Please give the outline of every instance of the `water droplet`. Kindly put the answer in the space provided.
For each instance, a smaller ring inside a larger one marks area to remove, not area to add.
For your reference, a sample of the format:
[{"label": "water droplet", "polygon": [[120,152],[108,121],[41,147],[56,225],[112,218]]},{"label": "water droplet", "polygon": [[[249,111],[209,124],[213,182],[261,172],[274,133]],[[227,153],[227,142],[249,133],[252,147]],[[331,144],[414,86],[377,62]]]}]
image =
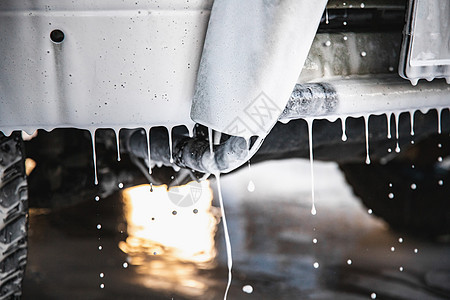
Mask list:
[{"label": "water droplet", "polygon": [[414,183],[412,184],[411,185],[411,189],[414,190],[417,188],[416,184]]},{"label": "water droplet", "polygon": [[438,148],[442,148],[442,144],[439,143],[438,146]]},{"label": "water droplet", "polygon": [[403,242],[403,238],[400,237],[398,240],[400,244],[401,243]]},{"label": "water droplet", "polygon": [[101,290],[102,289],[106,286],[102,283],[100,285]]},{"label": "water droplet", "polygon": [[153,252],[153,255],[157,255],[157,252]]},{"label": "water droplet", "polygon": [[391,66],[387,69],[391,72],[395,71],[393,70],[395,69]]},{"label": "water droplet", "polygon": [[197,214],[198,213],[198,209],[194,209],[193,212],[195,214]]},{"label": "water droplet", "polygon": [[249,192],[254,192],[255,190],[255,186],[253,181],[251,179],[248,184],[247,189]]},{"label": "water droplet", "polygon": [[102,251],[101,250],[103,249],[101,245],[99,247],[98,245],[98,250]]},{"label": "water droplet", "polygon": [[101,224],[97,224],[97,226],[96,226],[99,231],[102,227]]},{"label": "water droplet", "polygon": [[172,212],[173,215],[177,215],[177,211],[175,210],[173,211]]},{"label": "water droplet", "polygon": [[418,254],[416,253],[418,253],[418,249],[416,247],[414,250],[414,253]]},{"label": "water droplet", "polygon": [[362,2],[360,5],[361,8],[364,8],[365,6],[364,2],[363,4]]},{"label": "water droplet", "polygon": [[352,264],[352,260],[350,259],[348,259],[347,262],[348,265],[351,265]]},{"label": "water droplet", "polygon": [[103,278],[104,277],[104,273],[100,273],[99,276],[101,278]]},{"label": "water droplet", "polygon": [[443,158],[439,156],[437,160],[439,161],[437,162],[442,162],[443,160]]},{"label": "water droplet", "polygon": [[343,25],[346,26],[347,24],[346,20],[345,22],[344,20]]},{"label": "water droplet", "polygon": [[373,213],[372,209],[368,209],[368,214],[372,214]]},{"label": "water droplet", "polygon": [[313,267],[317,269],[318,267],[319,269],[319,263],[318,262],[314,262]]},{"label": "water droplet", "polygon": [[389,187],[392,187],[394,185],[391,183],[389,183]]},{"label": "water droplet", "polygon": [[391,247],[390,251],[391,249],[391,252],[393,252],[395,251],[395,247]]},{"label": "water droplet", "polygon": [[154,184],[150,183],[150,192],[153,192],[153,185]]},{"label": "water droplet", "polygon": [[327,40],[325,43],[326,48],[327,47],[331,46],[331,41]]},{"label": "water droplet", "polygon": [[118,185],[119,189],[122,189],[124,187],[123,183],[119,183]]},{"label": "water droplet", "polygon": [[371,299],[376,299],[377,296],[376,293],[371,293]]},{"label": "water droplet", "polygon": [[126,262],[124,262],[122,266],[124,267],[122,268],[127,268],[128,267],[128,263]]},{"label": "water droplet", "polygon": [[391,200],[392,199],[394,198],[394,194],[393,193],[389,193],[388,196]]},{"label": "water droplet", "polygon": [[317,213],[315,206],[313,206],[311,210],[311,214],[314,215],[318,214]]},{"label": "water droplet", "polygon": [[313,240],[314,245],[315,244],[319,241],[315,238]]},{"label": "water droplet", "polygon": [[403,267],[399,267],[399,271],[402,272],[403,272],[404,268]]},{"label": "water droplet", "polygon": [[393,152],[392,151],[391,147],[390,149],[389,147],[387,151],[389,152],[387,153],[389,153]]},{"label": "water droplet", "polygon": [[366,57],[367,55],[368,54],[364,51],[363,51],[359,54],[363,57]]},{"label": "water droplet", "polygon": [[439,180],[438,183],[441,187],[443,184],[443,180]]},{"label": "water droplet", "polygon": [[412,163],[411,168],[414,169],[415,167],[414,163],[413,165]]},{"label": "water droplet", "polygon": [[243,285],[242,291],[248,294],[251,294],[253,291],[253,287],[250,285],[245,285],[244,287]]},{"label": "water droplet", "polygon": [[95,196],[95,201],[97,201],[97,203],[100,199],[100,197],[99,196]]},{"label": "water droplet", "polygon": [[347,41],[348,39],[347,35],[346,37],[345,35],[343,38],[344,41]]}]

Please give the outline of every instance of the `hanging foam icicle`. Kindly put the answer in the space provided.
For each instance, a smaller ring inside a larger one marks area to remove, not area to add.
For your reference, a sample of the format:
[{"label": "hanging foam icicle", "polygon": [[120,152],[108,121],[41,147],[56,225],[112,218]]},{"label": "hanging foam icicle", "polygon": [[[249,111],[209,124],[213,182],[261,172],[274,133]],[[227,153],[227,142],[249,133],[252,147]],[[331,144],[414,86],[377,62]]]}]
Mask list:
[{"label": "hanging foam icicle", "polygon": [[346,117],[342,117],[341,119],[342,131],[342,136],[341,138],[343,142],[347,141],[346,128]]},{"label": "hanging foam icicle", "polygon": [[396,147],[395,151],[398,153],[400,152],[399,141],[399,120],[400,114],[399,112],[395,112],[394,114],[395,120],[395,127]]},{"label": "hanging foam icicle", "polygon": [[413,136],[414,136],[415,132],[414,134],[414,117],[415,111],[409,111],[410,117],[410,129],[411,127],[410,135]]},{"label": "hanging foam icicle", "polygon": [[247,189],[249,192],[254,192],[255,190],[255,185],[252,179],[251,164],[249,159],[248,164],[248,169],[249,177],[250,179],[248,184]]},{"label": "hanging foam icicle", "polygon": [[387,122],[387,138],[390,139],[391,139],[391,121],[392,113],[388,113],[386,114]]},{"label": "hanging foam icicle", "polygon": [[316,212],[315,201],[315,190],[314,177],[313,156],[313,142],[312,135],[313,119],[306,119],[307,124],[308,126],[309,146],[310,163],[311,183],[312,203],[311,215],[316,215],[317,211]]},{"label": "hanging foam icicle", "polygon": [[225,240],[227,255],[228,277],[228,280],[224,296],[224,300],[226,300],[231,285],[232,279],[232,263],[233,265],[232,252],[231,243],[228,228],[227,221],[224,208],[220,178],[220,173],[217,173],[213,175],[216,176],[219,199],[219,203],[222,216],[222,221],[224,232]]},{"label": "hanging foam icicle", "polygon": [[438,134],[441,134],[441,126],[442,128],[441,124],[442,126],[441,122],[441,118],[442,108],[438,108],[440,109],[437,109],[437,114],[438,130]]},{"label": "hanging foam icicle", "polygon": [[94,184],[97,185],[98,185],[97,168],[96,153],[95,136],[95,129],[93,130],[89,130],[91,135],[92,146],[92,150],[94,169]]},{"label": "hanging foam icicle", "polygon": [[169,147],[170,159],[170,163],[173,163],[173,159],[172,155],[173,157],[172,138],[172,131],[173,127],[166,127],[168,131]]},{"label": "hanging foam icicle", "polygon": [[117,161],[121,161],[120,150],[120,129],[114,129],[116,140],[117,156]]},{"label": "hanging foam icicle", "polygon": [[369,121],[370,115],[366,115],[368,116],[363,116],[365,125],[365,136],[366,154],[366,164],[370,164],[371,163],[369,153],[369,131],[368,129],[369,125]]},{"label": "hanging foam icicle", "polygon": [[147,148],[148,156],[148,163],[149,173],[151,176],[152,172],[151,154],[150,141],[150,135],[151,129],[150,127],[147,131],[146,129]]},{"label": "hanging foam icicle", "polygon": [[210,157],[212,158],[214,157],[213,146],[213,132],[212,128],[208,127],[208,137],[209,143]]}]

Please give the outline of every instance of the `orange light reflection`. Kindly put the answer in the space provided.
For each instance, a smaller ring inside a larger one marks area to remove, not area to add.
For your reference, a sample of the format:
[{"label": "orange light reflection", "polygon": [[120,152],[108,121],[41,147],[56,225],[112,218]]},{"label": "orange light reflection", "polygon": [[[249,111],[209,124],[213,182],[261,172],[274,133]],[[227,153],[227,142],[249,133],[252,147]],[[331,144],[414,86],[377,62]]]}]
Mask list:
[{"label": "orange light reflection", "polygon": [[126,240],[119,243],[119,248],[128,255],[129,263],[134,266],[137,272],[143,275],[142,282],[145,286],[153,289],[174,291],[190,296],[196,296],[203,295],[207,286],[206,281],[196,274],[201,270],[213,268],[216,251],[214,238],[218,222],[218,211],[212,205],[212,192],[207,180],[200,183],[194,182],[166,190],[166,186],[154,186],[151,193],[149,185],[143,185],[123,190],[123,200],[128,236]]}]

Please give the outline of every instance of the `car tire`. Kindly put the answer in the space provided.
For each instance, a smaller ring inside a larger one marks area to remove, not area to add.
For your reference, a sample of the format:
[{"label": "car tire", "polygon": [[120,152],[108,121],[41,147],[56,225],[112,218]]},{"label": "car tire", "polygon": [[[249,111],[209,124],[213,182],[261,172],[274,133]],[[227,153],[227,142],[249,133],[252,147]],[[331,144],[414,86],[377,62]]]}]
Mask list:
[{"label": "car tire", "polygon": [[19,299],[21,295],[22,280],[23,280],[27,258],[27,224],[28,199],[26,175],[24,162],[25,158],[23,147],[23,143],[20,132],[14,132],[8,137],[4,136],[0,131],[0,299]]}]

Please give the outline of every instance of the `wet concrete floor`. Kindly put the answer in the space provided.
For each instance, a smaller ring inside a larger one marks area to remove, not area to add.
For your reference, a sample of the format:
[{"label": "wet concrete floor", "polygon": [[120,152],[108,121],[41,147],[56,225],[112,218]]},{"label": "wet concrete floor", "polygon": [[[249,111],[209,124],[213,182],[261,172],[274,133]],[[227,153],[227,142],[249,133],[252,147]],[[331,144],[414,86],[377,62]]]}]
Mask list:
[{"label": "wet concrete floor", "polygon": [[[222,178],[223,195],[231,240],[233,259],[233,279],[228,299],[450,299],[450,241],[444,238],[437,241],[422,240],[390,230],[384,222],[368,212],[354,195],[335,164],[315,162],[316,196],[317,215],[311,216],[311,195],[309,161],[295,159],[258,164]],[[176,192],[164,200],[149,199],[146,195],[117,195],[104,199],[90,199],[78,206],[57,211],[31,209],[30,214],[29,257],[24,286],[24,299],[223,299],[227,278],[227,265],[223,231],[218,209],[210,206],[211,200],[205,191],[196,187],[189,192],[192,202],[178,201]],[[252,193],[247,190],[250,179],[254,182],[255,189]],[[210,183],[216,195],[214,178]],[[138,200],[130,200],[130,196],[143,198]],[[212,202],[217,206],[217,194]]]}]

